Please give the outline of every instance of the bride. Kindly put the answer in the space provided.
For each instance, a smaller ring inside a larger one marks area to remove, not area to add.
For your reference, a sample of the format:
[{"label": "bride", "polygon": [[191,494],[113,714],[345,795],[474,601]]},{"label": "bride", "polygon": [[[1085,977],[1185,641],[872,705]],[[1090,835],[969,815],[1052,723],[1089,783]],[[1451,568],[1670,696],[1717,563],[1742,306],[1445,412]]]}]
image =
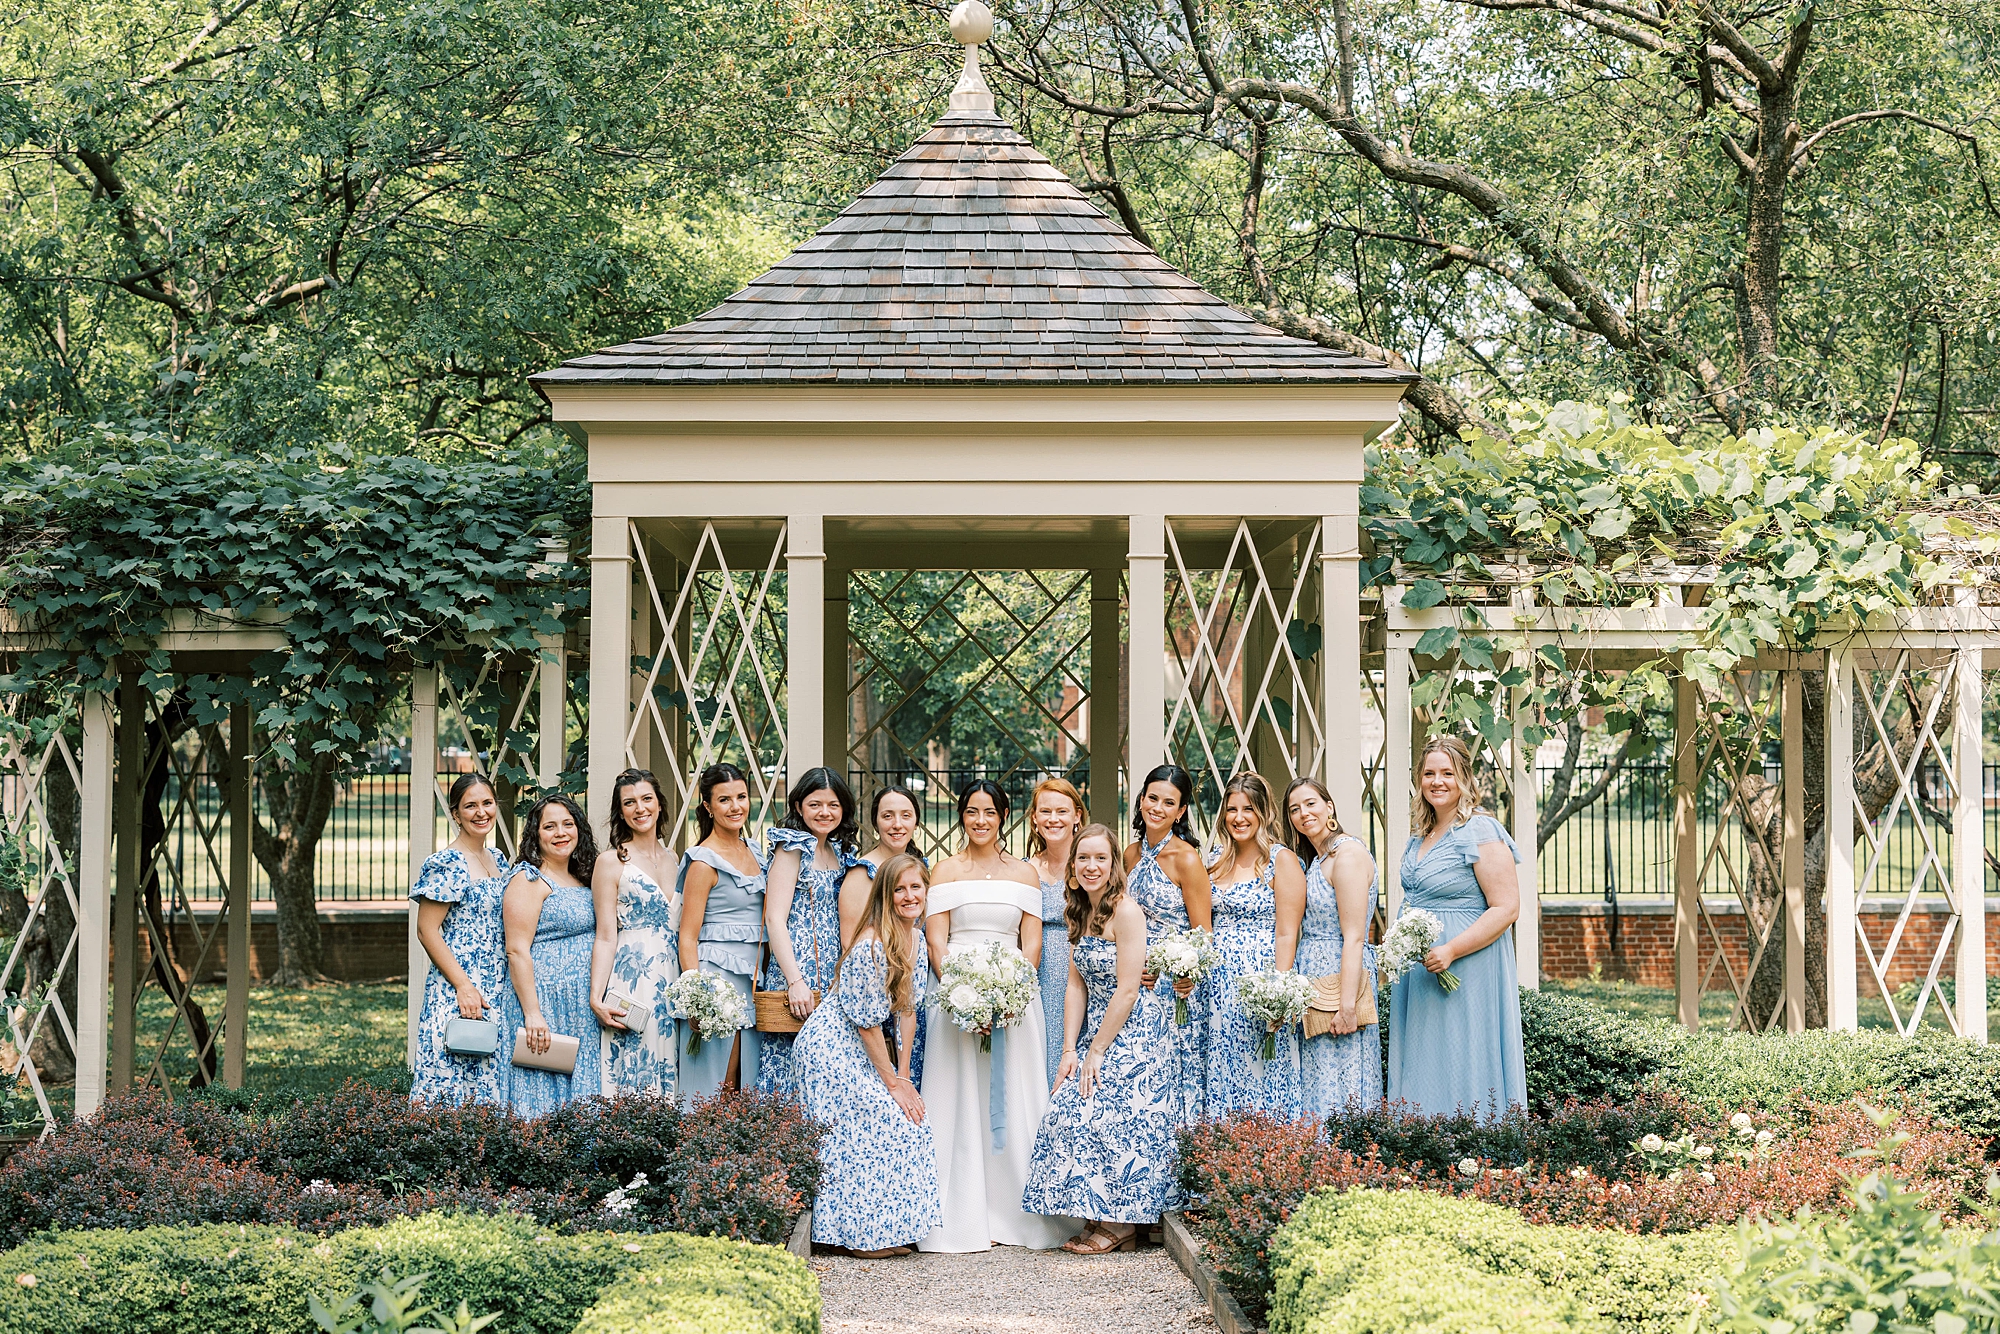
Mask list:
[{"label": "bride", "polygon": [[[919,1250],[935,1252],[983,1251],[996,1242],[1041,1250],[1056,1247],[1080,1230],[1078,1221],[1025,1214],[1020,1206],[1038,1128],[1049,1104],[1042,1005],[1035,1003],[1015,1026],[995,1033],[991,1053],[981,1052],[978,1034],[962,1032],[939,1007],[929,1009],[922,1096],[932,1123],[944,1211],[944,1223],[920,1241]],[[936,868],[928,900],[926,930],[933,969],[941,972],[948,953],[996,940],[1019,949],[1032,967],[1038,962],[1041,943],[1041,887],[1035,869],[1000,846],[1009,801],[998,785],[984,779],[971,782],[959,793],[958,810],[964,845]],[[1000,1090],[992,1088],[997,1066]]]}]

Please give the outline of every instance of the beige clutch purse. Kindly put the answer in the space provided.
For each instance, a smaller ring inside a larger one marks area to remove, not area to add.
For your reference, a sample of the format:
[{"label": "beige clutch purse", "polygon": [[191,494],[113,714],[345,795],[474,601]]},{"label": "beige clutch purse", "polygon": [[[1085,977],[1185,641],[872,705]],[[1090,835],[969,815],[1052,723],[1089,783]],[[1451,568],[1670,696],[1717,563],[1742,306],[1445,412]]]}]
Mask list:
[{"label": "beige clutch purse", "polygon": [[518,1029],[511,1057],[512,1064],[518,1067],[541,1070],[562,1075],[573,1075],[581,1045],[577,1038],[552,1032],[550,1048],[541,1054],[533,1053],[528,1049],[526,1029]]},{"label": "beige clutch purse", "polygon": [[[1303,1019],[1304,1036],[1310,1038],[1332,1033],[1335,1018],[1339,1010],[1340,979],[1336,974],[1313,979],[1314,997]],[[1358,1028],[1378,1023],[1377,1003],[1373,989],[1366,986],[1367,977],[1364,973],[1361,993],[1357,999],[1356,1016]]]}]

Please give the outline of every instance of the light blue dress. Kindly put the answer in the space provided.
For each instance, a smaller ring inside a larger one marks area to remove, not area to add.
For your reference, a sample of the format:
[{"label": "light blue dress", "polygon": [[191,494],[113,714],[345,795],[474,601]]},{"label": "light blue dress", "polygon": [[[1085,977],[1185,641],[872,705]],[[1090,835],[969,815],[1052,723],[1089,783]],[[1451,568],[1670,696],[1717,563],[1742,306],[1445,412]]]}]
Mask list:
[{"label": "light blue dress", "polygon": [[672,1097],[676,1089],[677,1024],[662,1002],[662,994],[679,976],[678,946],[679,892],[664,889],[633,862],[621,864],[617,903],[618,937],[609,977],[609,989],[619,991],[635,1003],[625,1017],[626,1031],[603,1028],[606,1094],[643,1093]]},{"label": "light blue dress", "polygon": [[[500,873],[493,878],[477,878],[463,853],[449,847],[425,860],[409,897],[449,904],[440,935],[460,966],[488,1000],[488,1019],[494,1018],[506,970],[501,905],[511,866],[498,849],[489,850]],[[500,1102],[500,1067],[507,1057],[455,1057],[444,1050],[444,1028],[459,1013],[456,990],[433,963],[427,971],[417,1033],[416,1061],[412,1074],[412,1099],[455,1105]]]},{"label": "light blue dress", "polygon": [[[724,978],[739,992],[748,1017],[754,1025],[754,992],[764,931],[765,876],[761,868],[755,876],[746,876],[715,850],[698,845],[683,856],[677,874],[675,899],[683,900],[688,870],[697,861],[715,870],[717,878],[708,895],[695,946],[700,971]],[[688,1053],[691,1025],[681,1024],[679,1028],[679,1090],[682,1102],[717,1093],[726,1078],[733,1041],[705,1040],[697,1054]],[[753,1026],[740,1031],[739,1088],[756,1088],[759,1069],[760,1036]]]},{"label": "light blue dress", "polygon": [[[1345,1035],[1326,1034],[1303,1040],[1300,1045],[1300,1077],[1303,1114],[1317,1120],[1349,1108],[1372,1109],[1383,1101],[1383,1075],[1379,1025],[1371,1024]],[[1307,873],[1307,904],[1301,927],[1295,970],[1311,978],[1338,976],[1343,962],[1343,934],[1334,891],[1326,875],[1328,857],[1316,857]],[[1363,986],[1365,994],[1373,994],[1377,984],[1376,948],[1371,944],[1364,947]],[[1368,915],[1372,920],[1380,874],[1370,885]],[[1336,837],[1333,847],[1356,840],[1345,834]]]},{"label": "light blue dress", "polygon": [[1301,1117],[1297,1025],[1288,1025],[1276,1035],[1274,1056],[1267,1061],[1262,1054],[1267,1025],[1243,1012],[1236,993],[1242,977],[1274,968],[1276,951],[1275,853],[1253,880],[1212,884],[1214,941],[1223,961],[1208,980],[1213,1000],[1208,1022],[1207,1070],[1205,1115],[1216,1120],[1237,1112],[1258,1111],[1288,1122]]},{"label": "light blue dress", "polygon": [[[1468,1112],[1483,1120],[1495,1120],[1511,1105],[1525,1106],[1527,1100],[1514,941],[1510,928],[1490,945],[1451,964],[1462,985],[1449,995],[1419,963],[1394,986],[1388,1066],[1388,1099],[1418,1114]],[[1473,871],[1482,847],[1500,842],[1519,860],[1513,841],[1494,818],[1479,813],[1443,836],[1419,859],[1420,837],[1411,837],[1400,868],[1405,911],[1422,907],[1439,917],[1446,941],[1468,928],[1488,906]]]},{"label": "light blue dress", "polygon": [[[804,1023],[791,1052],[800,1103],[805,1114],[828,1129],[819,1149],[821,1174],[812,1212],[812,1241],[863,1251],[912,1245],[941,1224],[943,1213],[933,1132],[929,1122],[913,1123],[886,1089],[861,1040],[860,1031],[881,1026],[891,1015],[884,946],[872,938],[858,943],[839,968],[836,988]],[[921,930],[917,931],[914,982],[919,1010],[929,981],[927,945]]]},{"label": "light blue dress", "polygon": [[[839,909],[839,890],[848,870],[869,864],[846,849],[833,848],[839,864],[830,870],[814,868],[818,839],[809,831],[775,827],[768,834],[770,855],[787,848],[799,853],[801,867],[785,923],[802,979],[823,996],[830,990],[841,953]],[[756,1088],[789,1097],[796,1095],[790,1061],[796,1034],[763,1034]],[[768,958],[763,986],[768,990],[786,991],[783,973],[775,956]]]},{"label": "light blue dress", "polygon": [[1038,975],[1045,1018],[1048,1078],[1052,1087],[1059,1066],[1065,1029],[1064,1008],[1067,991],[1071,949],[1064,912],[1066,895],[1062,885],[1044,879],[1041,883],[1042,899],[1042,944]]},{"label": "light blue dress", "polygon": [[[551,886],[541,910],[530,951],[542,1016],[551,1032],[579,1039],[579,1051],[573,1073],[566,1075],[505,1064],[504,1098],[523,1117],[539,1117],[578,1099],[602,1094],[600,1025],[589,1004],[591,951],[595,932],[595,911],[589,885]],[[502,988],[500,1010],[500,1051],[509,1055],[525,1018],[510,979]],[[520,866],[516,870],[549,884],[536,867]]]},{"label": "light blue dress", "polygon": [[[1177,1124],[1176,1068],[1163,1031],[1172,1023],[1171,1002],[1154,991],[1144,990],[1105,1054],[1091,1098],[1082,1098],[1075,1076],[1058,1086],[1038,1131],[1021,1205],[1025,1212],[1112,1222],[1151,1223],[1176,1202]],[[1073,961],[1085,984],[1089,1002],[1077,1049],[1083,1054],[1099,1029],[1116,986],[1116,943],[1094,934],[1074,943]]]},{"label": "light blue dress", "polygon": [[[1161,976],[1154,987],[1165,1003],[1165,1040],[1172,1053],[1178,1099],[1177,1120],[1181,1126],[1197,1126],[1205,1116],[1206,1048],[1211,978],[1205,978],[1187,999],[1188,1023],[1177,1025],[1171,979]],[[1142,856],[1128,878],[1127,895],[1140,905],[1146,918],[1149,947],[1165,936],[1191,927],[1182,892],[1157,862],[1157,855],[1164,843],[1149,846],[1141,840]]]}]

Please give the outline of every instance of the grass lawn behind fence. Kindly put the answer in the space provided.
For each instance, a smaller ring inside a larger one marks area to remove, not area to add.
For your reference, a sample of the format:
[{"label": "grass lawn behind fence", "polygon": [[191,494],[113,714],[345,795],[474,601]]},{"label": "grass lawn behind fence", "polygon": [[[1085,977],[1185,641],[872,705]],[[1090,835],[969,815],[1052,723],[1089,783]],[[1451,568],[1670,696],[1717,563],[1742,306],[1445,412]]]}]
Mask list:
[{"label": "grass lawn behind fence", "polygon": [[[335,984],[299,989],[254,986],[249,993],[245,1091],[266,1095],[310,1094],[334,1089],[351,1077],[389,1085],[405,1078],[407,987],[400,982]],[[159,991],[150,987],[142,1001],[141,1046],[135,1061],[140,1072],[149,1069],[168,1027],[171,1008]],[[176,1091],[185,1089],[195,1064],[184,1026],[177,1031],[161,1063]],[[195,996],[215,1026],[220,1026],[225,994],[221,985],[195,987]]]}]

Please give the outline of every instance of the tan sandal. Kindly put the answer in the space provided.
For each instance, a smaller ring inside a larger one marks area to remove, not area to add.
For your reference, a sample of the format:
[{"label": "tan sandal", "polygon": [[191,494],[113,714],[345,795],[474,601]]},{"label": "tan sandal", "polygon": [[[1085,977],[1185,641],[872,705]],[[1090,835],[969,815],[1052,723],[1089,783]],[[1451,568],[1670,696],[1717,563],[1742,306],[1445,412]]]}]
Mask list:
[{"label": "tan sandal", "polygon": [[912,1253],[912,1248],[908,1246],[896,1246],[871,1250],[849,1250],[845,1253],[853,1258],[868,1259],[890,1258],[908,1255]]},{"label": "tan sandal", "polygon": [[1138,1242],[1137,1229],[1121,1236],[1093,1225],[1077,1238],[1063,1244],[1063,1250],[1080,1255],[1101,1255],[1117,1251],[1136,1251]]}]

